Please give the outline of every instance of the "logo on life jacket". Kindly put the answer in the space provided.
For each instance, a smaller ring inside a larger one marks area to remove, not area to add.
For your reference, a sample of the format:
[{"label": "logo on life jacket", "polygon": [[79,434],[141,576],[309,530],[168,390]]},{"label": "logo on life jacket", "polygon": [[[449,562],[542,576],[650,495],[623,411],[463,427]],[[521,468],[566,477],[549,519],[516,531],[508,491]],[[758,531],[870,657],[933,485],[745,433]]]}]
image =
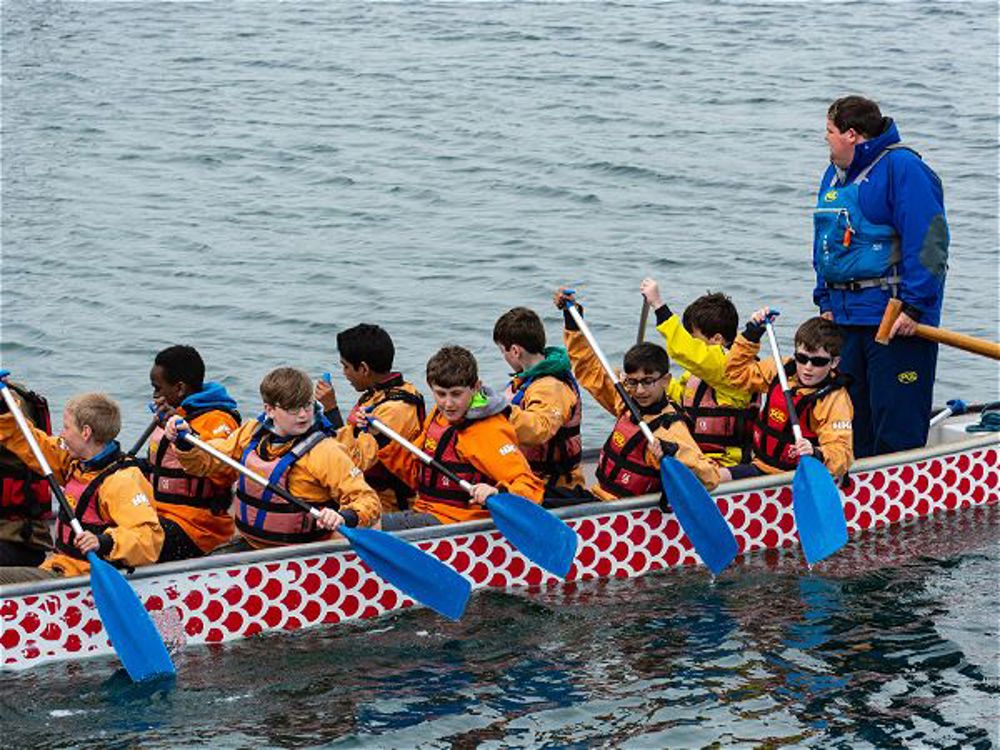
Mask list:
[{"label": "logo on life jacket", "polygon": [[824,202],[832,202],[837,200],[838,194],[836,190],[829,190],[824,196]]},{"label": "logo on life jacket", "polygon": [[612,443],[618,448],[622,448],[626,442],[626,438],[620,432],[616,431],[611,436]]},{"label": "logo on life jacket", "polygon": [[435,452],[438,446],[438,442],[435,438],[428,436],[425,440],[424,444],[425,450],[431,453]]},{"label": "logo on life jacket", "polygon": [[784,411],[778,408],[772,407],[769,411],[769,416],[771,420],[777,423],[782,424],[786,421],[787,415]]},{"label": "logo on life jacket", "polygon": [[897,379],[900,383],[905,384],[911,384],[916,382],[918,378],[918,374],[914,371],[905,371],[898,374]]}]

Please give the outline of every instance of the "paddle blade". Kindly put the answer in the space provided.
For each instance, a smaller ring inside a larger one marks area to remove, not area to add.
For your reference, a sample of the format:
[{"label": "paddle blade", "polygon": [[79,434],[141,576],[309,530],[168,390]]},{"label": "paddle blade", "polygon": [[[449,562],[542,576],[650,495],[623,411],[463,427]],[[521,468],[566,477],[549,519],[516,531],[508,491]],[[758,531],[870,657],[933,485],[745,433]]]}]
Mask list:
[{"label": "paddle blade", "polygon": [[102,622],[112,644],[124,667],[133,681],[140,682],[161,676],[174,675],[175,670],[162,638],[151,618],[133,589],[120,572],[91,552],[87,555],[90,566],[90,585]]},{"label": "paddle blade", "polygon": [[354,550],[372,571],[408,596],[452,620],[458,620],[464,611],[471,589],[469,581],[447,565],[423,550],[395,536],[379,530],[341,526],[338,530],[350,541]]},{"label": "paddle blade", "polygon": [[560,519],[546,509],[520,496],[507,493],[499,493],[488,497],[486,504],[498,529],[511,544],[533,562],[556,576],[563,578],[568,574],[576,554],[578,542],[578,535]]},{"label": "paddle blade", "polygon": [[832,554],[846,544],[848,536],[841,496],[827,468],[819,461],[811,456],[802,456],[800,460],[793,479],[793,507],[798,533],[807,562],[812,565]]},{"label": "paddle blade", "polygon": [[664,491],[679,522],[701,559],[714,575],[718,575],[738,555],[738,545],[730,528],[705,488],[689,468],[673,457],[664,456],[661,462],[660,471]]}]

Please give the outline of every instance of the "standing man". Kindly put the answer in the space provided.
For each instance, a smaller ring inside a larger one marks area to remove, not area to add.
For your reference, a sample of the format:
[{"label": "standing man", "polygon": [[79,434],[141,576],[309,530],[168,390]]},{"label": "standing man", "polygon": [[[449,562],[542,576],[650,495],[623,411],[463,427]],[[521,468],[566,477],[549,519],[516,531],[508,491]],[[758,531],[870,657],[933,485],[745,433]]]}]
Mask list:
[{"label": "standing man", "polygon": [[[917,323],[939,325],[948,255],[949,237],[940,178],[901,139],[894,121],[882,115],[876,102],[854,95],[835,100],[828,110],[826,128],[831,164],[822,177],[814,217],[813,263],[818,278],[813,297],[823,316],[841,325],[845,336],[840,369],[853,377],[850,393],[854,406],[854,451],[860,457],[924,446],[927,437],[938,344],[913,336]],[[890,297],[901,298],[904,309],[892,329],[889,346],[875,344],[874,335]]]}]

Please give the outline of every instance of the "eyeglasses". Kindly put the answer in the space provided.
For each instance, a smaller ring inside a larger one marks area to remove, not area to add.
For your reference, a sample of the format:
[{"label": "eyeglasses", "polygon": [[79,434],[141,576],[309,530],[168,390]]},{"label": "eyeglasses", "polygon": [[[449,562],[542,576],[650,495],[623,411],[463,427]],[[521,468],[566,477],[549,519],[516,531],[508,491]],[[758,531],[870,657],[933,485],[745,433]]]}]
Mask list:
[{"label": "eyeglasses", "polygon": [[296,415],[300,413],[305,410],[310,412],[313,408],[312,404],[307,404],[293,407],[279,406],[276,407],[290,414]]},{"label": "eyeglasses", "polygon": [[795,358],[796,362],[803,365],[810,363],[817,367],[824,367],[830,364],[832,360],[832,357],[820,356],[811,356],[801,352],[795,352]]},{"label": "eyeglasses", "polygon": [[641,385],[648,388],[654,385],[665,376],[662,374],[656,376],[652,376],[641,378],[625,378],[621,381],[626,388],[634,389]]}]

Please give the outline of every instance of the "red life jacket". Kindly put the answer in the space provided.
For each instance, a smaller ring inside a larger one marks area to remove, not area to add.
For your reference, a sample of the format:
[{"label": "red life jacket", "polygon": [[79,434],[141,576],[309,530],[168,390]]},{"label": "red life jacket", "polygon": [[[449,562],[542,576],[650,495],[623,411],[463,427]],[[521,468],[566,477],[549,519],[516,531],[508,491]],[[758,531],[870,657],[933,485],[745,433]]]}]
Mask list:
[{"label": "red life jacket", "polygon": [[[74,516],[80,523],[84,531],[89,531],[99,536],[112,526],[111,521],[102,515],[97,500],[99,490],[104,481],[112,475],[129,467],[141,467],[141,463],[133,457],[125,455],[120,450],[106,458],[107,464],[93,479],[86,481],[79,474],[73,477],[62,487],[68,499],[76,499],[76,503],[73,507]],[[74,535],[70,518],[61,507],[56,518],[55,537],[55,547],[62,553],[80,559],[87,559],[72,543]]]},{"label": "red life jacket", "polygon": [[[555,375],[549,375],[569,385],[577,396],[569,417],[554,435],[543,444],[532,446],[520,445],[521,452],[525,455],[534,474],[546,478],[546,487],[554,487],[561,478],[570,479],[575,469],[580,465],[582,458],[582,444],[580,428],[582,420],[582,401],[577,381],[569,371]],[[523,400],[527,389],[537,379],[531,378],[521,383],[515,392],[514,381],[508,384],[505,395],[509,403],[519,406]]]},{"label": "red life jacket", "polygon": [[[401,374],[394,373],[392,377],[364,392],[348,415],[347,422],[352,425],[357,424],[357,413],[361,410],[376,406],[387,401],[402,401],[416,409],[418,424],[423,424],[426,414],[424,398],[421,394],[406,390],[401,387],[405,382]],[[364,473],[365,481],[378,493],[387,490],[393,491],[396,497],[398,507],[402,510],[409,508],[409,499],[415,493],[409,485],[386,468],[379,460]],[[390,442],[389,438],[376,430],[371,432],[380,450]]]},{"label": "red life jacket", "polygon": [[[426,431],[424,444],[425,450],[433,452],[433,457],[460,478],[472,484],[483,483],[495,485],[496,481],[491,477],[482,473],[471,464],[462,460],[457,451],[458,432],[470,423],[465,420],[456,424],[442,424],[437,420],[435,410]],[[421,498],[451,506],[465,508],[469,507],[469,494],[450,479],[429,465],[421,465],[417,478],[417,492]]]},{"label": "red life jacket", "polygon": [[[21,520],[52,519],[51,490],[45,478],[29,469],[27,465],[4,447],[0,445],[0,520]],[[20,397],[26,420],[47,434],[51,434],[50,412],[47,401],[44,397],[15,383],[9,383],[10,388]]]},{"label": "red life jacket", "polygon": [[[645,459],[647,440],[629,411],[625,411],[618,419],[612,431],[601,450],[596,471],[596,477],[601,488],[619,498],[630,497],[661,491],[660,471],[650,466]],[[684,418],[681,414],[674,412],[661,412],[651,419],[645,420],[653,433],[662,426],[667,426]]]},{"label": "red life jacket", "polygon": [[[149,479],[152,486],[156,503],[182,505],[205,509],[217,514],[228,513],[232,498],[229,488],[220,488],[205,477],[197,477],[186,473],[177,457],[176,449],[172,443],[164,438],[164,430],[158,425],[150,436],[150,449],[148,465]],[[238,425],[241,421],[240,413],[232,410],[221,410],[233,416]],[[189,421],[209,410],[205,410],[185,414],[185,418]],[[152,449],[153,444],[157,445],[155,454]]]},{"label": "red life jacket", "polygon": [[[744,460],[748,460],[752,439],[752,427],[758,412],[758,402],[756,395],[747,407],[723,406],[718,403],[715,389],[692,373],[687,380],[681,404],[688,418],[692,436],[704,453],[723,453],[728,447],[737,447],[742,450]],[[688,395],[693,389],[693,395]]]},{"label": "red life jacket", "polygon": [[[798,456],[791,453],[796,440],[788,415],[788,406],[777,374],[771,382],[753,429],[754,456],[769,466],[784,471],[794,470],[798,463]],[[802,433],[814,446],[818,446],[818,436],[810,425],[812,408],[822,398],[837,389],[846,387],[847,381],[844,376],[836,375],[827,378],[815,391],[801,396],[802,386],[791,386],[790,391]],[[790,377],[796,373],[795,361],[785,364],[786,375]]]},{"label": "red life jacket", "polygon": [[[238,505],[234,520],[237,528],[246,539],[266,545],[304,543],[328,538],[331,532],[317,527],[311,514],[240,474],[236,494]],[[282,455],[265,460],[260,451],[267,451],[266,437],[271,433],[263,426],[254,433],[241,458],[242,464],[277,486],[288,489],[288,472],[296,462],[328,436],[321,429],[315,428],[297,438],[292,448]],[[317,508],[339,508],[339,503],[332,501],[316,505]]]}]

